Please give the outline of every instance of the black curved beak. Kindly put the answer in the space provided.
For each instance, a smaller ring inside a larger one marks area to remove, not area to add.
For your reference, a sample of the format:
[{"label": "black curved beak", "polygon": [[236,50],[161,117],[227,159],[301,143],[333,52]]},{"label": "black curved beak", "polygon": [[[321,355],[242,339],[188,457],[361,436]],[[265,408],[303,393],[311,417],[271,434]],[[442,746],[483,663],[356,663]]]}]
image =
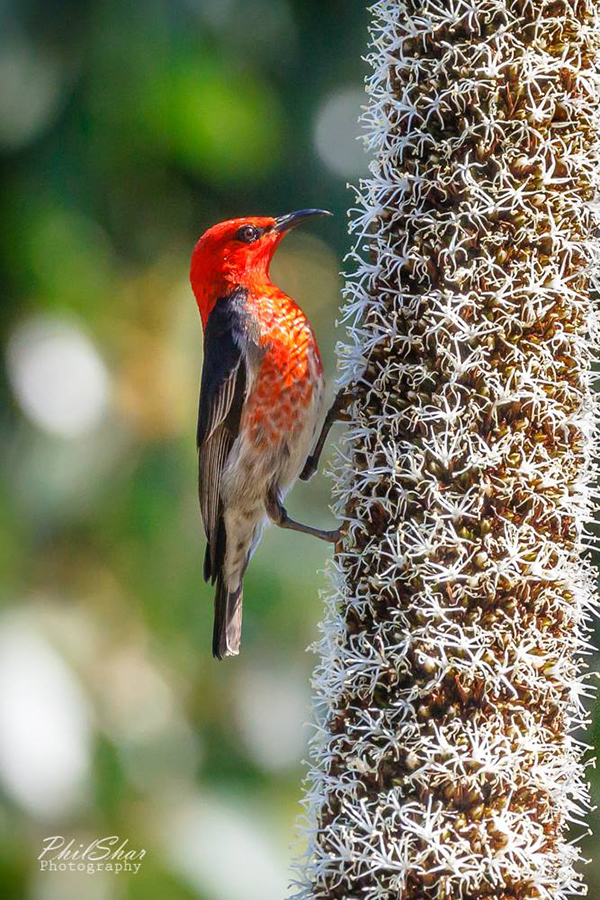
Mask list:
[{"label": "black curved beak", "polygon": [[288,214],[280,217],[275,220],[274,230],[281,233],[285,232],[295,227],[300,224],[306,219],[315,216],[322,215],[329,216],[333,215],[331,212],[319,209],[305,209]]}]

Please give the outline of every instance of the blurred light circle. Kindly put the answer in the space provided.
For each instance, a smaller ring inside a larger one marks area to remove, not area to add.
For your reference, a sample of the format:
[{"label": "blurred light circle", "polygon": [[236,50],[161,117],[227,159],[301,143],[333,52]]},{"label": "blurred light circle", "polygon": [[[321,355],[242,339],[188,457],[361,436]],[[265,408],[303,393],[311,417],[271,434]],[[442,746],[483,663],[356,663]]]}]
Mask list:
[{"label": "blurred light circle", "polygon": [[[87,900],[116,900],[124,895],[115,892],[115,878],[112,873],[94,872],[93,878],[86,872],[71,871],[57,872],[38,871],[31,878],[27,900]],[[81,843],[89,843],[99,836],[97,834],[80,835]]]},{"label": "blurred light circle", "polygon": [[118,749],[124,768],[132,783],[142,791],[151,790],[158,785],[164,786],[169,781],[191,781],[198,769],[200,754],[198,739],[187,720],[170,685],[156,667],[138,646],[129,646],[103,655],[102,667],[97,674],[104,715],[108,729]]},{"label": "blurred light circle", "polygon": [[90,764],[90,733],[88,708],[81,690],[59,655],[29,623],[17,617],[6,616],[0,623],[0,776],[7,791],[28,812],[39,818],[51,817],[67,811],[77,805],[84,795]]},{"label": "blurred light circle", "polygon": [[[231,45],[247,47],[248,52],[255,55],[262,51],[279,58],[280,65],[282,61],[282,41],[284,47],[295,38],[296,31],[293,12],[288,0],[188,0],[189,4],[213,27],[223,32]],[[252,29],[248,28],[248,21],[252,21]]]},{"label": "blurred light circle", "polygon": [[238,721],[247,750],[257,764],[265,770],[280,771],[297,765],[307,745],[307,733],[304,724],[310,701],[305,682],[300,673],[271,671],[249,668],[244,670],[236,695]]},{"label": "blurred light circle", "polygon": [[188,797],[160,811],[166,852],[173,867],[184,875],[204,896],[221,900],[258,900],[286,896],[288,861],[282,853],[274,837],[265,827],[255,809],[249,808],[238,801],[234,804],[223,798],[205,793],[200,797],[191,793]]},{"label": "blurred light circle", "polygon": [[200,13],[204,19],[213,26],[221,29],[225,29],[229,26],[237,5],[236,0],[188,0],[189,5]]},{"label": "blurred light circle", "polygon": [[89,433],[99,424],[107,407],[109,394],[109,379],[107,371],[94,346],[87,337],[76,325],[56,319],[36,319],[18,324],[10,337],[7,349],[8,373],[16,398],[25,414],[39,427],[54,435],[66,438],[76,438]]},{"label": "blurred light circle", "polygon": [[368,168],[367,164],[368,160],[362,142],[358,140],[360,132],[358,120],[365,97],[363,90],[355,87],[337,90],[328,97],[318,113],[315,125],[314,139],[317,152],[327,167],[338,176],[351,177],[365,174]]},{"label": "blurred light circle", "polygon": [[0,53],[0,82],[2,86],[0,93],[0,145],[12,149],[22,147],[37,137],[40,132],[52,122],[59,109],[62,90],[62,74],[57,60],[36,51],[22,36],[8,33],[4,38]]}]

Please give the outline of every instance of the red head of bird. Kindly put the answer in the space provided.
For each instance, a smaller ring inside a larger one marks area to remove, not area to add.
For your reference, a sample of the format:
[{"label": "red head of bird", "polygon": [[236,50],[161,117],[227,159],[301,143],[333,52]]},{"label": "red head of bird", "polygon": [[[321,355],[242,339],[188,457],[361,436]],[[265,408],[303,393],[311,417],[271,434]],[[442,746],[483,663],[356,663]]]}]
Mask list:
[{"label": "red head of bird", "polygon": [[197,242],[192,255],[190,278],[204,327],[217,300],[227,295],[240,286],[253,288],[269,282],[269,268],[275,249],[286,233],[306,219],[315,215],[331,215],[326,210],[306,209],[277,218],[267,217],[250,217],[227,220],[208,229]]}]

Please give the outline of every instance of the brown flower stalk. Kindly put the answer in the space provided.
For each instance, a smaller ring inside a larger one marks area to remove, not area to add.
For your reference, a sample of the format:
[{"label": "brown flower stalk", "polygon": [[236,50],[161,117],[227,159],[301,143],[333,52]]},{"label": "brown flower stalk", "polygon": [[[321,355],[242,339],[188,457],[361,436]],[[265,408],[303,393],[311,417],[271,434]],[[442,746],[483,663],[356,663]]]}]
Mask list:
[{"label": "brown flower stalk", "polygon": [[587,801],[580,747],[571,734],[584,722],[582,673],[590,610],[596,601],[594,574],[583,557],[597,423],[590,373],[598,326],[588,292],[599,257],[595,205],[599,176],[598,136],[600,5],[588,0],[381,0],[374,5],[365,136],[374,156],[370,178],[361,184],[353,225],[358,241],[346,308],[351,340],[345,351],[345,382],[360,380],[348,442],[336,465],[337,509],[349,522],[347,540],[338,555],[314,683],[321,719],[313,745],[307,797],[309,850],[295,897],[310,900],[560,900],[585,893],[567,826],[584,818]]}]

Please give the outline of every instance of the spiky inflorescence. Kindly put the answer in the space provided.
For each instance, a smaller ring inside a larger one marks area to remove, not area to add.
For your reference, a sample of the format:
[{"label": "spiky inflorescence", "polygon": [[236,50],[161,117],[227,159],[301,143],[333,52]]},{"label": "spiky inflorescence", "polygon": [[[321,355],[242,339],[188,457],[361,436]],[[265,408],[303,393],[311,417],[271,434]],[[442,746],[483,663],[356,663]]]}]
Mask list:
[{"label": "spiky inflorescence", "polygon": [[336,465],[337,508],[348,521],[348,537],[338,554],[314,684],[322,716],[313,747],[307,799],[310,847],[296,897],[355,900],[534,900],[555,900],[585,893],[566,828],[586,814],[582,751],[572,732],[585,721],[581,669],[596,584],[584,551],[584,522],[589,518],[596,418],[590,371],[597,326],[588,291],[600,256],[593,203],[598,185],[598,4],[592,0],[380,0],[373,8],[370,102],[364,118],[373,155],[372,176],[361,185],[353,226],[359,240],[346,310],[352,341],[346,349],[346,382],[360,378],[347,452]]}]

